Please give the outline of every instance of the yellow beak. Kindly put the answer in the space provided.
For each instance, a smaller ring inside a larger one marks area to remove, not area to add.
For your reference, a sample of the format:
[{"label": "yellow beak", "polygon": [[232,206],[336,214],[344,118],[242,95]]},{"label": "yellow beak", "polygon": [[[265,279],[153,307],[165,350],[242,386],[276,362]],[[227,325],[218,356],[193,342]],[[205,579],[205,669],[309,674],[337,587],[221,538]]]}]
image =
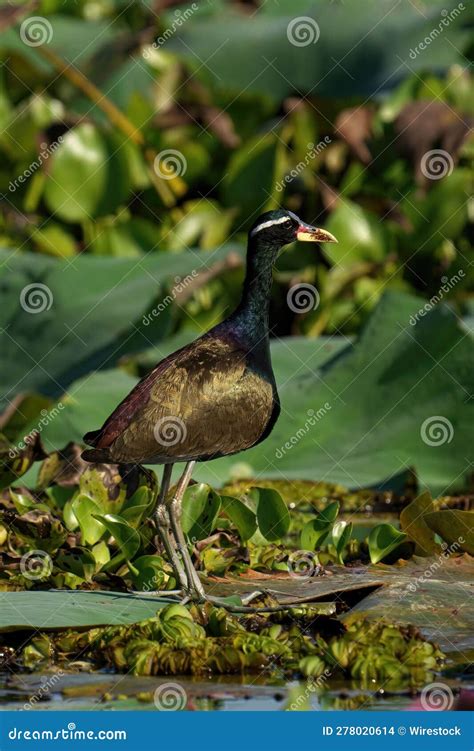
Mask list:
[{"label": "yellow beak", "polygon": [[337,243],[338,241],[331,233],[325,230],[307,225],[301,225],[298,229],[296,237],[298,241],[309,242],[328,242]]}]

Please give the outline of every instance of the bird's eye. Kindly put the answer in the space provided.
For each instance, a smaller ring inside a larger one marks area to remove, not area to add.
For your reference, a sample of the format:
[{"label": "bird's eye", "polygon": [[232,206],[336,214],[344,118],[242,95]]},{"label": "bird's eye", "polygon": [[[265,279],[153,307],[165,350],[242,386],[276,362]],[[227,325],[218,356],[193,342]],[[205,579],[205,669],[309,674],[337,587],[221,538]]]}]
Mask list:
[{"label": "bird's eye", "polygon": [[290,228],[292,227],[292,221],[289,219],[287,219],[284,223],[284,227],[289,229]]}]

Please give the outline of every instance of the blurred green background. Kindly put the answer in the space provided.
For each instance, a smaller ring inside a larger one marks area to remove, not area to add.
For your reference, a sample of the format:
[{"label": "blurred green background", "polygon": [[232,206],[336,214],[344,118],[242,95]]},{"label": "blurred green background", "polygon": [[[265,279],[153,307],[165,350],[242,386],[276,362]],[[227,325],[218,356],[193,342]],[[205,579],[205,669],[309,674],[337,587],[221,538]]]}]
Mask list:
[{"label": "blurred green background", "polygon": [[[292,247],[278,260],[271,309],[275,365],[284,403],[284,417],[268,443],[236,460],[223,460],[199,471],[212,483],[243,474],[337,480],[350,486],[375,483],[414,467],[422,481],[440,490],[470,486],[472,473],[464,448],[472,442],[473,342],[472,166],[474,101],[471,71],[474,13],[467,3],[339,0],[200,3],[46,0],[1,5],[0,131],[1,351],[2,426],[7,439],[14,445],[43,418],[40,429],[46,448],[57,448],[98,426],[135,382],[156,360],[223,318],[238,301],[243,275],[243,254],[248,226],[265,210],[282,206],[337,235],[340,245],[329,248],[325,259],[304,245]],[[310,414],[329,400],[331,407],[309,437],[279,457],[277,451]],[[296,284],[308,284],[318,290],[319,304],[300,313],[288,308],[287,295]],[[423,424],[436,415],[448,421],[448,439],[435,447],[423,440]],[[51,418],[51,410],[58,399],[63,408]],[[418,312],[430,300],[425,316]]]}]

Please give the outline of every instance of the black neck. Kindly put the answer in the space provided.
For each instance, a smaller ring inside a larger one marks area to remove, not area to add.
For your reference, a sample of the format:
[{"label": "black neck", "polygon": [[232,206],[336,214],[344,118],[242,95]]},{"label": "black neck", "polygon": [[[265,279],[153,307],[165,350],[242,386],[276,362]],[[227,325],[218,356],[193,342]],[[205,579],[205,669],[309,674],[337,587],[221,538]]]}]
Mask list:
[{"label": "black neck", "polygon": [[241,301],[231,318],[236,325],[244,331],[248,338],[268,338],[269,324],[269,311],[272,282],[272,268],[279,251],[279,247],[265,245],[260,241],[250,238],[247,253],[247,265]]}]

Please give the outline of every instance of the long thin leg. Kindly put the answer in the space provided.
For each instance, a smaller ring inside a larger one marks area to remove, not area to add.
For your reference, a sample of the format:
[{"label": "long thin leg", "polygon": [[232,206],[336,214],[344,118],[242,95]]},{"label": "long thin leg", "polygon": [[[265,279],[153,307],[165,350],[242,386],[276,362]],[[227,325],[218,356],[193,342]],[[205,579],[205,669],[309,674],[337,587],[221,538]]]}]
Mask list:
[{"label": "long thin leg", "polygon": [[174,572],[182,588],[186,591],[188,590],[188,582],[187,577],[175,549],[170,533],[170,517],[166,499],[170,483],[173,464],[166,464],[164,467],[162,482],[155,512],[155,518],[158,530]]},{"label": "long thin leg", "polygon": [[178,546],[186,572],[190,590],[200,599],[204,599],[205,596],[204,589],[192,562],[188,549],[186,540],[181,526],[182,504],[182,499],[190,480],[196,461],[191,461],[186,464],[185,470],[178,483],[169,508],[169,513],[172,531]]}]

